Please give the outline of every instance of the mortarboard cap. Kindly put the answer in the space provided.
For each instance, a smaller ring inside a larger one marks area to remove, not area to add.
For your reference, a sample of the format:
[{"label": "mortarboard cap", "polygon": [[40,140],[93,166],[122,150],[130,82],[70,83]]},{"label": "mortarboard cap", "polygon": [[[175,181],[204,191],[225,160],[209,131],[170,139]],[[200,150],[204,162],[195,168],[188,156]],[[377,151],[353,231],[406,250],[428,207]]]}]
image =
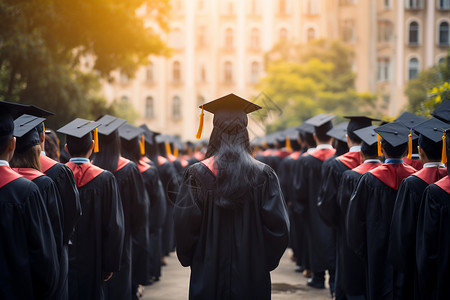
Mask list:
[{"label": "mortarboard cap", "polygon": [[395,147],[399,146],[408,142],[408,135],[410,134],[410,130],[404,125],[398,122],[392,122],[385,125],[380,126],[373,130],[376,132],[388,143],[392,146]]},{"label": "mortarboard cap", "polygon": [[214,100],[207,103],[199,106],[201,108],[205,110],[214,114],[219,111],[223,110],[236,111],[242,111],[247,114],[257,110],[261,109],[262,107],[249,101],[238,96],[232,93]]},{"label": "mortarboard cap", "polygon": [[423,116],[416,115],[408,112],[404,112],[393,122],[398,122],[402,124],[408,128],[409,129],[410,129],[426,120],[427,119]]},{"label": "mortarboard cap", "polygon": [[375,144],[378,140],[378,134],[373,130],[377,128],[378,127],[373,125],[361,129],[355,130],[354,133],[357,136],[365,143],[369,146],[371,146]]},{"label": "mortarboard cap", "polygon": [[342,142],[346,143],[347,141],[346,136],[347,132],[347,128],[349,124],[349,122],[342,122],[334,127],[326,133],[327,135],[336,139]]},{"label": "mortarboard cap", "polygon": [[85,119],[77,118],[64,126],[57,130],[57,132],[70,136],[77,138],[81,138],[85,136],[92,131],[100,126],[101,124],[97,122],[93,122]]},{"label": "mortarboard cap", "polygon": [[441,104],[431,113],[432,116],[443,121],[447,123],[450,123],[450,100],[443,100]]},{"label": "mortarboard cap", "polygon": [[297,127],[296,129],[301,132],[304,133],[314,134],[314,126],[310,124],[306,123],[303,123],[303,124]]},{"label": "mortarboard cap", "polygon": [[42,123],[46,119],[30,115],[25,114],[14,120],[14,136],[17,138],[16,143],[16,150],[18,153],[22,153],[34,146],[40,144],[40,136],[36,127],[37,125]]},{"label": "mortarboard cap", "polygon": [[436,118],[432,118],[430,119],[425,121],[413,127],[413,130],[418,133],[422,135],[436,143],[441,142],[443,133],[445,130],[449,125],[446,123]]},{"label": "mortarboard cap", "polygon": [[98,132],[103,135],[107,136],[114,132],[116,130],[121,126],[126,123],[126,120],[114,117],[115,116],[108,115],[104,115],[104,116],[97,120],[96,122],[97,122],[101,124],[98,128]]},{"label": "mortarboard cap", "polygon": [[119,136],[124,139],[129,141],[133,139],[137,138],[145,132],[146,131],[142,128],[134,126],[130,124],[125,124],[119,128]]},{"label": "mortarboard cap", "polygon": [[352,133],[356,130],[367,127],[372,125],[372,121],[381,121],[378,119],[376,119],[364,116],[344,116],[344,118],[346,118],[350,120],[347,128],[347,133],[350,134]]},{"label": "mortarboard cap", "polygon": [[335,118],[337,116],[330,114],[326,114],[322,113],[322,114],[317,115],[305,121],[305,123],[307,123],[317,128],[318,127],[320,127],[326,124]]},{"label": "mortarboard cap", "polygon": [[150,130],[145,124],[141,124],[143,125],[138,126],[144,130],[145,143],[149,144],[147,145],[152,145],[156,143],[156,136],[160,135],[161,133]]}]

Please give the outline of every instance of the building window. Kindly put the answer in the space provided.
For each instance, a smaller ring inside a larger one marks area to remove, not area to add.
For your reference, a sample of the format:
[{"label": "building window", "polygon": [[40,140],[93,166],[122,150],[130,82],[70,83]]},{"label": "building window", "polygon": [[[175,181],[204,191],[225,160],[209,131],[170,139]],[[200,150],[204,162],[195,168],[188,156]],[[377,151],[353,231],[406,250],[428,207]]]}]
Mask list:
[{"label": "building window", "polygon": [[204,0],[198,0],[198,9],[199,11],[203,11],[204,9]]},{"label": "building window", "polygon": [[145,69],[145,80],[147,83],[151,83],[154,82],[154,66],[152,62],[149,62],[151,63],[147,65]]},{"label": "building window", "polygon": [[128,75],[123,72],[120,72],[119,77],[120,83],[123,84],[127,84],[129,82],[129,78]]},{"label": "building window", "polygon": [[439,0],[437,1],[438,3],[438,8],[441,10],[449,10],[450,8],[450,0]]},{"label": "building window", "polygon": [[342,5],[349,5],[356,4],[357,2],[357,0],[339,0],[339,4]]},{"label": "building window", "polygon": [[207,44],[205,42],[206,36],[206,30],[205,26],[200,26],[198,30],[197,41],[198,47],[203,47]]},{"label": "building window", "polygon": [[173,63],[172,76],[173,82],[177,83],[181,82],[181,67],[180,62],[176,61],[174,62]]},{"label": "building window", "polygon": [[205,66],[202,66],[200,70],[200,78],[201,82],[205,83],[207,81],[206,70]]},{"label": "building window", "polygon": [[232,63],[230,61],[226,61],[224,65],[224,82],[227,83],[232,83],[233,81],[233,76]]},{"label": "building window", "polygon": [[233,30],[231,28],[227,28],[225,32],[225,48],[228,49],[233,49]]},{"label": "building window", "polygon": [[342,35],[342,40],[345,42],[350,43],[355,41],[356,40],[355,36],[355,32],[354,27],[355,29],[354,21],[352,20],[346,20],[343,22]]},{"label": "building window", "polygon": [[287,0],[278,0],[278,10],[279,14],[287,14]]},{"label": "building window", "polygon": [[389,107],[390,101],[390,95],[386,95],[388,94],[382,96],[382,101],[381,108],[383,109],[387,109]]},{"label": "building window", "polygon": [[441,57],[438,61],[438,64],[442,64],[445,63],[445,57]]},{"label": "building window", "polygon": [[146,96],[145,107],[145,117],[149,119],[153,118],[154,116],[154,102],[153,97],[149,96],[147,98]]},{"label": "building window", "polygon": [[409,61],[409,67],[408,65],[409,73],[409,77],[408,75],[409,80],[416,78],[419,72],[419,62],[417,58],[411,58]]},{"label": "building window", "polygon": [[391,0],[384,0],[384,9],[388,10],[391,9]]},{"label": "building window", "polygon": [[260,64],[257,62],[252,62],[251,66],[250,79],[251,83],[254,84],[258,83],[260,74]]},{"label": "building window", "polygon": [[439,45],[443,45],[447,46],[449,45],[450,37],[449,23],[445,21],[439,24]]},{"label": "building window", "polygon": [[315,39],[315,29],[311,27],[309,29],[308,27],[307,34],[307,40],[308,42]]},{"label": "building window", "polygon": [[304,10],[307,15],[317,15],[319,12],[319,0],[308,0],[304,2]]},{"label": "building window", "polygon": [[405,0],[405,8],[408,9],[422,9],[423,7],[423,0]]},{"label": "building window", "polygon": [[230,16],[234,14],[234,5],[233,0],[226,0],[225,3],[225,8],[224,12],[225,11],[227,15],[231,15]]},{"label": "building window", "polygon": [[285,28],[281,28],[279,31],[279,40],[280,42],[284,42],[287,41],[288,37],[288,30]]},{"label": "building window", "polygon": [[174,96],[172,100],[172,118],[176,120],[181,118],[181,101],[179,97],[178,96]]},{"label": "building window", "polygon": [[250,44],[252,49],[256,50],[260,48],[260,36],[259,29],[255,28],[254,27],[251,31],[251,35]]},{"label": "building window", "polygon": [[259,1],[261,0],[251,0],[251,14],[254,15],[258,15],[260,13],[259,10]]},{"label": "building window", "polygon": [[122,103],[123,104],[129,104],[129,100],[128,96],[124,95],[120,98],[120,100]]},{"label": "building window", "polygon": [[386,20],[382,20],[378,22],[378,42],[389,42],[392,40],[393,34],[393,26],[391,22]]},{"label": "building window", "polygon": [[379,58],[377,62],[377,81],[389,81],[391,77],[390,74],[391,70],[390,65],[390,59],[388,58]]},{"label": "building window", "polygon": [[419,43],[419,26],[418,22],[414,21],[409,24],[409,45],[418,45]]}]

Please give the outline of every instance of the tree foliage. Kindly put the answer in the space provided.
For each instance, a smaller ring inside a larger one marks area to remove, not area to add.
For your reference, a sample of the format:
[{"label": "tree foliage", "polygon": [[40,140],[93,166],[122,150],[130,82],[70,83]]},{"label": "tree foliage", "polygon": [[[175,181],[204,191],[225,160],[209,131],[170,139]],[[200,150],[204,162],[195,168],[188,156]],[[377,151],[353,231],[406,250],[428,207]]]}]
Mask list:
[{"label": "tree foliage", "polygon": [[318,113],[334,113],[340,116],[364,111],[372,108],[375,96],[369,93],[356,93],[354,85],[355,75],[352,70],[352,51],[344,45],[337,41],[317,40],[306,44],[279,43],[266,56],[266,68],[267,76],[262,79],[258,86],[274,104],[281,108],[281,114],[268,127],[268,132],[296,125]]},{"label": "tree foliage", "polygon": [[[92,118],[104,113],[113,111],[115,107],[108,107],[105,100],[99,95],[99,78],[108,77],[111,71],[117,69],[131,77],[135,72],[138,66],[145,63],[150,54],[163,55],[168,53],[168,49],[154,30],[167,30],[167,18],[170,7],[168,0],[94,0],[84,1],[62,0],[2,0],[0,4],[0,18],[2,22],[0,29],[0,100],[19,101],[25,103],[33,103],[55,112],[57,116],[49,120],[51,125],[59,125],[77,116]],[[143,19],[136,14],[136,10],[144,5],[156,24],[156,29],[146,27]],[[91,73],[81,71],[84,67],[81,62],[87,57],[92,59]]]}]

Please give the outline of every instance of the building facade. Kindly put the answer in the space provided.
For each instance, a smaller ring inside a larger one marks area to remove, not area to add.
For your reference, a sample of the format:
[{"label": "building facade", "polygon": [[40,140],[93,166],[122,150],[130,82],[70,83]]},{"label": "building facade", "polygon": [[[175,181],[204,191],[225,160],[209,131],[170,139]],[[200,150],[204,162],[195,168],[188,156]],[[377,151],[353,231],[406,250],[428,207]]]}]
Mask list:
[{"label": "building facade", "polygon": [[[264,54],[282,39],[303,42],[318,38],[340,39],[351,47],[355,53],[353,67],[357,75],[355,84],[358,92],[368,91],[378,95],[378,109],[384,113],[393,116],[399,113],[406,103],[404,89],[408,80],[416,77],[418,72],[437,63],[445,57],[450,45],[450,0],[249,0],[172,0],[172,11],[170,17],[170,33],[162,35],[173,50],[171,57],[150,57],[151,63],[140,69],[132,80],[116,72],[113,83],[104,82],[103,91],[108,100],[118,99],[129,103],[141,115],[136,124],[146,123],[150,128],[190,140],[194,138],[198,125],[200,104],[232,92],[243,97],[251,98],[260,93],[253,87],[264,74]],[[252,121],[250,127],[253,135],[263,134],[264,129],[262,125]],[[212,115],[205,113],[205,134],[211,131]],[[151,17],[144,7],[137,13],[148,20],[148,26],[152,26]]]}]

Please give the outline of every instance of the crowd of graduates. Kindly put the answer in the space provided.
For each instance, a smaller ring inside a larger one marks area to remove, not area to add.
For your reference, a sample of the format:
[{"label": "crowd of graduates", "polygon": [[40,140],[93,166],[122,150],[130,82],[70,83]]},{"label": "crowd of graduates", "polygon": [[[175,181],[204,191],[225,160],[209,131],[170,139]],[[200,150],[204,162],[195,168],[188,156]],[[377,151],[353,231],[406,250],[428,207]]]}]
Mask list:
[{"label": "crowd of graduates", "polygon": [[[175,241],[183,241],[184,236],[175,238],[175,230],[190,235],[194,220],[174,205],[178,197],[181,204],[186,195],[193,195],[188,184],[181,184],[187,167],[201,161],[208,167],[208,160],[204,160],[206,143],[181,143],[177,138],[150,130],[146,125],[136,127],[119,118],[107,114],[94,121],[78,118],[56,130],[66,141],[61,143],[54,131],[45,128],[45,121],[52,113],[34,106],[0,101],[0,299],[137,299],[142,293],[142,288],[160,280],[164,258],[176,249]],[[277,173],[290,221],[290,242],[297,271],[309,278],[308,286],[323,289],[328,271],[330,293],[338,299],[450,299],[450,289],[446,281],[450,278],[450,243],[449,228],[450,182],[445,165],[450,143],[446,143],[446,130],[450,128],[450,100],[445,100],[435,111],[431,119],[404,112],[394,121],[389,123],[363,116],[345,116],[349,121],[333,126],[334,114],[320,114],[295,127],[254,139],[251,146],[254,157],[272,168],[275,173],[265,167],[263,172],[275,185]],[[269,243],[277,244],[277,233],[262,233]],[[270,271],[278,265],[280,250],[271,263]],[[209,280],[218,274],[208,273],[197,285]],[[190,265],[192,258],[179,257],[183,265]],[[173,216],[179,215],[178,230]],[[247,277],[256,276],[250,269]],[[186,247],[184,253],[194,250]],[[179,196],[180,185],[184,194]]]},{"label": "crowd of graduates", "polygon": [[290,241],[297,272],[308,278],[307,284],[312,288],[325,289],[325,271],[329,273],[329,286],[331,294],[338,299],[450,299],[450,289],[447,283],[450,278],[450,217],[450,181],[446,166],[446,158],[450,150],[446,131],[450,128],[450,100],[445,100],[433,113],[431,119],[405,112],[394,121],[389,123],[362,116],[344,116],[349,120],[333,127],[334,115],[320,114],[308,120],[300,126],[273,133],[255,140],[255,158],[271,166],[277,172],[290,215]]}]

